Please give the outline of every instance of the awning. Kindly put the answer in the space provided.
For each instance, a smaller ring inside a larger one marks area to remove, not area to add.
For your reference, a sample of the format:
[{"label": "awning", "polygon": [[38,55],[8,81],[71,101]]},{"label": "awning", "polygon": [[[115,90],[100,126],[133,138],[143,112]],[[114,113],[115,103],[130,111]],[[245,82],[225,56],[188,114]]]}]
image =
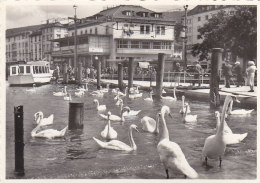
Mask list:
[{"label": "awning", "polygon": [[140,68],[144,68],[147,69],[149,67],[150,63],[148,62],[139,62],[139,66]]}]

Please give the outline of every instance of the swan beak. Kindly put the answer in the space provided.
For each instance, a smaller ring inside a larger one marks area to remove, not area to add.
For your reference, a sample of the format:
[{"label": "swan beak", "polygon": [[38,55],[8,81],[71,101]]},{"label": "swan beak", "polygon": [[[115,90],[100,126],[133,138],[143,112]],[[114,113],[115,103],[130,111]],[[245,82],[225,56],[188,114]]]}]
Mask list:
[{"label": "swan beak", "polygon": [[169,115],[172,119],[173,117],[173,116],[170,112]]},{"label": "swan beak", "polygon": [[140,133],[138,129],[136,127],[135,130],[139,133]]},{"label": "swan beak", "polygon": [[241,103],[240,100],[239,101],[236,97],[235,102],[240,103]]}]

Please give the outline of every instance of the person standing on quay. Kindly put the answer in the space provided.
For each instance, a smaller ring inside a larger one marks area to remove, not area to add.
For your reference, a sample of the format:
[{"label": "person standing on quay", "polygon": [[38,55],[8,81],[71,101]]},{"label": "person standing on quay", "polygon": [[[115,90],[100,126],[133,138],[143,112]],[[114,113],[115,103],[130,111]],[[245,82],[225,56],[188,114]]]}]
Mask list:
[{"label": "person standing on quay", "polygon": [[195,71],[194,75],[193,86],[195,86],[195,84],[198,80],[198,85],[201,86],[200,76],[202,69],[201,65],[198,63],[195,65],[195,68],[194,73]]},{"label": "person standing on quay", "polygon": [[181,72],[180,74],[181,71],[181,68],[180,63],[177,62],[174,70],[175,74],[174,73],[175,77],[175,82],[179,83],[178,84],[179,87],[180,81]]},{"label": "person standing on quay", "polygon": [[248,64],[248,68],[246,70],[247,75],[250,88],[249,92],[254,92],[254,81],[255,73],[257,69],[255,65],[254,61],[249,61]]},{"label": "person standing on quay", "polygon": [[234,67],[233,68],[235,75],[236,73],[237,83],[236,85],[237,87],[242,86],[243,79],[242,74],[242,69],[240,65],[240,62],[238,61],[236,61]]},{"label": "person standing on quay", "polygon": [[230,88],[230,80],[232,76],[232,65],[229,64],[229,61],[226,61],[224,68],[223,73],[225,77],[226,85],[225,86],[226,88]]}]

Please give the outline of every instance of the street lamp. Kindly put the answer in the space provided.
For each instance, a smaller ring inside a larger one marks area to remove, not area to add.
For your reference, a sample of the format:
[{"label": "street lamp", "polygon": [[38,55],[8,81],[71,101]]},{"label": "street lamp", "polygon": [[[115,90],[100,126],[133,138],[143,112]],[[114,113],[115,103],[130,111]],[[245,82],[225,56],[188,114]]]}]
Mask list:
[{"label": "street lamp", "polygon": [[184,23],[183,30],[181,32],[181,38],[183,38],[183,57],[184,65],[184,69],[186,72],[187,64],[187,47],[186,49],[187,43],[187,13],[188,5],[185,5],[184,8],[185,12]]},{"label": "street lamp", "polygon": [[[78,76],[76,71],[80,70],[78,69],[77,68],[77,24],[76,26],[77,18],[76,12],[77,6],[75,5],[73,5],[74,11],[75,9],[74,22],[74,61],[75,75]],[[77,77],[76,80],[78,79]]]}]

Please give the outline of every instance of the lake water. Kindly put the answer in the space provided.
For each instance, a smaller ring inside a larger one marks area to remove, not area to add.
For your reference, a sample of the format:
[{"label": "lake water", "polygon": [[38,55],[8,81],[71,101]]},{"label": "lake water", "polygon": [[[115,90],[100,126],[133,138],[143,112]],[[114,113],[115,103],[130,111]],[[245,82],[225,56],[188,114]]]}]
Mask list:
[{"label": "lake water", "polygon": [[[71,179],[154,179],[162,179],[166,178],[164,168],[160,161],[157,151],[158,135],[147,133],[141,130],[141,126],[140,119],[144,116],[149,116],[154,118],[156,114],[160,109],[162,105],[168,105],[175,118],[167,118],[167,124],[169,131],[171,140],[179,144],[187,159],[190,165],[198,172],[200,179],[256,179],[256,154],[257,115],[255,111],[250,115],[244,116],[231,116],[228,124],[234,133],[244,133],[248,132],[248,136],[239,144],[227,146],[221,169],[218,160],[208,160],[209,167],[206,167],[202,158],[202,149],[206,138],[215,133],[215,125],[216,125],[214,113],[215,109],[211,109],[208,103],[197,101],[189,101],[191,108],[191,114],[198,114],[198,122],[191,124],[183,124],[182,117],[179,113],[181,106],[181,97],[178,96],[178,102],[172,102],[156,100],[152,102],[144,101],[144,97],[148,97],[148,93],[144,92],[143,98],[139,99],[134,99],[123,98],[124,104],[135,110],[142,110],[138,117],[129,119],[122,125],[118,122],[112,122],[112,125],[119,135],[117,139],[129,144],[128,135],[129,124],[136,124],[139,128],[140,133],[134,132],[133,134],[135,142],[137,146],[137,150],[132,152],[125,152],[101,149],[91,137],[95,137],[101,140],[100,132],[104,129],[105,121],[98,114],[93,103],[94,98],[99,99],[100,104],[106,104],[108,109],[115,115],[119,115],[120,111],[119,107],[115,105],[114,96],[111,92],[104,94],[104,97],[100,98],[90,95],[91,90],[96,90],[94,86],[89,85],[89,92],[86,92],[85,96],[80,98],[74,96],[76,85],[68,85],[67,90],[72,93],[73,101],[77,101],[84,102],[84,128],[81,130],[67,131],[65,138],[50,139],[32,138],[30,133],[36,126],[33,117],[34,113],[41,111],[47,116],[54,113],[54,124],[48,127],[61,130],[68,124],[69,102],[63,100],[63,97],[58,97],[51,95],[55,91],[60,91],[65,85],[45,85],[36,88],[36,93],[27,92],[28,87],[7,87],[6,98],[6,178],[9,179],[17,178],[14,174],[14,106],[24,105],[24,140],[25,144],[24,153],[25,179],[37,178],[42,179],[62,179],[66,178]],[[179,172],[174,170],[170,172],[170,178],[182,179],[185,177]]]}]

